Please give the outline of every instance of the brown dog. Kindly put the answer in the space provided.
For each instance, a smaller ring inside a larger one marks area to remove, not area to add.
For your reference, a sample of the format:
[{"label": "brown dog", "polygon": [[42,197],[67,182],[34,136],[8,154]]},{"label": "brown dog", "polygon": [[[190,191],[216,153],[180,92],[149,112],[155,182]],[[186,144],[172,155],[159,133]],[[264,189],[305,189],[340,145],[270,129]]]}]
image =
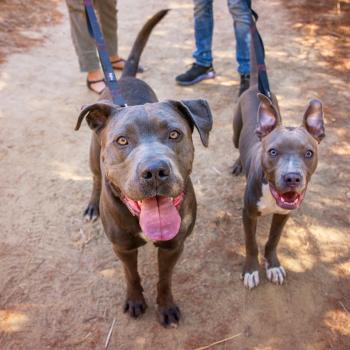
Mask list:
[{"label": "brown dog", "polygon": [[195,224],[196,212],[196,200],[190,176],[194,154],[192,138],[193,127],[197,127],[203,144],[207,147],[209,132],[212,127],[212,116],[207,102],[203,100],[177,101],[158,102],[155,93],[146,83],[135,78],[140,56],[153,27],[165,16],[167,10],[159,12],[147,22],[138,36],[126,64],[122,77],[119,82],[122,94],[129,106],[121,108],[113,104],[106,93],[99,102],[84,107],[79,116],[76,129],[80,127],[82,120],[86,117],[87,123],[93,131],[90,152],[90,163],[93,174],[93,187],[91,199],[85,213],[88,220],[95,220],[100,213],[104,229],[113,246],[114,251],[124,265],[127,287],[126,299],[124,311],[135,318],[144,313],[146,306],[140,279],[137,268],[137,249],[150,239],[158,248],[159,277],[157,301],[161,324],[167,326],[177,324],[180,318],[180,311],[173,299],[171,288],[171,278],[174,267],[183,249],[185,239],[191,232]]},{"label": "brown dog", "polygon": [[234,132],[234,146],[239,149],[240,155],[233,168],[233,173],[237,175],[243,170],[246,176],[247,182],[244,197],[243,219],[246,247],[246,259],[242,276],[246,287],[250,289],[256,287],[259,283],[259,275],[258,250],[255,236],[256,232],[257,218],[262,215],[273,214],[269,238],[265,247],[266,274],[268,279],[274,283],[282,284],[286,276],[286,272],[278,260],[276,249],[284,226],[291,212],[299,207],[304,197],[309,181],[317,166],[317,146],[324,136],[324,129],[322,103],[318,100],[311,100],[306,110],[300,127],[286,127],[282,125],[279,108],[276,97],[272,95],[272,100],[258,92],[257,73],[254,48],[251,44],[251,57],[252,67],[250,87],[240,98],[233,122]]}]

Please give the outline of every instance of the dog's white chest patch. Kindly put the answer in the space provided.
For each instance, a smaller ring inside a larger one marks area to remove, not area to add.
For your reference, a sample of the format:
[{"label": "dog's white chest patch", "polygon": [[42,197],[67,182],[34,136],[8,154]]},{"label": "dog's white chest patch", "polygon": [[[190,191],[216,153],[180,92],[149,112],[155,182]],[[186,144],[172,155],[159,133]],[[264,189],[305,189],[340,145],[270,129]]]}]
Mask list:
[{"label": "dog's white chest patch", "polygon": [[257,204],[257,207],[262,216],[272,214],[281,214],[285,215],[289,213],[290,211],[291,210],[281,208],[277,205],[276,201],[272,195],[270,189],[269,184],[262,184],[262,195]]}]

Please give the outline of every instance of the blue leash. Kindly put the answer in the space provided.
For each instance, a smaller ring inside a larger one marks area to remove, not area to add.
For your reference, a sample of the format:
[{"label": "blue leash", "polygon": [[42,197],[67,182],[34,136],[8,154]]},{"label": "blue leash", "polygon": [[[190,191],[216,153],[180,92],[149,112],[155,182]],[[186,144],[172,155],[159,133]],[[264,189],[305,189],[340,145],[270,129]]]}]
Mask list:
[{"label": "blue leash", "polygon": [[128,106],[122,96],[113,68],[109,58],[104,39],[93,7],[92,0],[84,0],[85,11],[86,13],[87,24],[90,35],[94,38],[98,52],[99,57],[102,67],[105,78],[106,84],[111,94],[113,103],[122,107]]},{"label": "blue leash", "polygon": [[253,44],[255,49],[256,60],[258,69],[258,86],[259,92],[263,93],[263,94],[271,99],[271,93],[267,73],[265,62],[265,51],[263,41],[257,29],[256,24],[258,17],[257,13],[251,8],[250,9],[252,14],[251,27],[251,40],[253,40]]}]

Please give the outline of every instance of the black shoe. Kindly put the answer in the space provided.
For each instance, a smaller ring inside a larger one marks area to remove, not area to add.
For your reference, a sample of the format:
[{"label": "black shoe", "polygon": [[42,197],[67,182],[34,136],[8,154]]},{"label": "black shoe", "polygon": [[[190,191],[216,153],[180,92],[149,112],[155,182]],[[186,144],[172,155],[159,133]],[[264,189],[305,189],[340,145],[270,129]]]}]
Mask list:
[{"label": "black shoe", "polygon": [[176,82],[180,85],[187,86],[195,84],[203,80],[207,79],[211,79],[215,77],[215,72],[212,65],[208,67],[207,67],[193,63],[191,68],[189,70],[182,74],[177,76],[176,78]]},{"label": "black shoe", "polygon": [[241,75],[240,76],[240,86],[239,95],[237,96],[241,96],[242,93],[249,88],[250,74],[243,74]]}]

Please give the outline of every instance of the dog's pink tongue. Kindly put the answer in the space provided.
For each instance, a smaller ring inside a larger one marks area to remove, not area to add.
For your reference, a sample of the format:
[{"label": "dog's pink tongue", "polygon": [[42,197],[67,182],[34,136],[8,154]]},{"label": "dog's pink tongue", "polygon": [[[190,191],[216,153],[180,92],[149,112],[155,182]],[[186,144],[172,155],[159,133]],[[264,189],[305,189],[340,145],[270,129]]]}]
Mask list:
[{"label": "dog's pink tongue", "polygon": [[176,208],[173,204],[172,198],[159,196],[143,200],[141,205],[140,222],[141,227],[146,236],[152,240],[158,241],[163,240],[169,240],[175,237],[179,230],[181,222],[180,216]]}]

